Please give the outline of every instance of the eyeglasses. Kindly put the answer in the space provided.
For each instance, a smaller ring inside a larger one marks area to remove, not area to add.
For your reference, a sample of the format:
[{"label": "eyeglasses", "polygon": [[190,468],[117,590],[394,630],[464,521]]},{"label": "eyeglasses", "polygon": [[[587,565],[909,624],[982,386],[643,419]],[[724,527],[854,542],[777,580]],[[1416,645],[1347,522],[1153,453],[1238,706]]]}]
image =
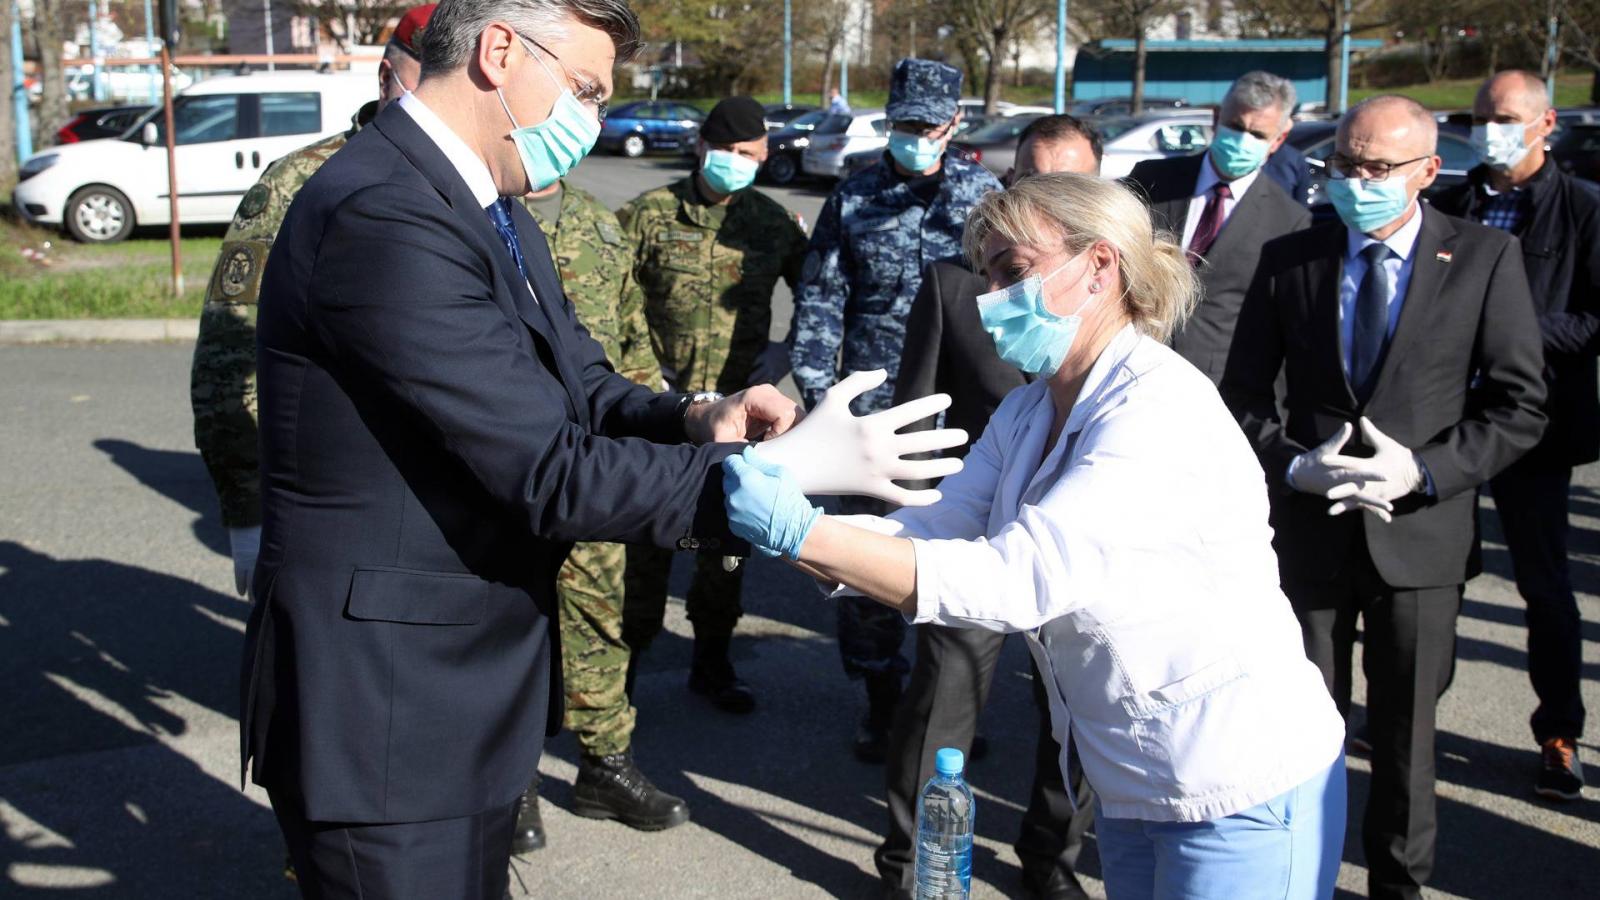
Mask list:
[{"label": "eyeglasses", "polygon": [[943,123],[935,124],[906,120],[891,122],[889,127],[894,131],[923,138],[934,139],[941,139],[949,133],[954,123],[954,119]]},{"label": "eyeglasses", "polygon": [[537,41],[518,33],[518,38],[524,42],[524,48],[533,56],[533,51],[525,45],[531,44],[560,65],[569,80],[575,97],[579,102],[596,110],[598,121],[603,123],[608,113],[608,105],[604,89],[595,81],[579,77],[571,72],[557,56]]},{"label": "eyeglasses", "polygon": [[1339,153],[1333,153],[1327,160],[1328,171],[1333,179],[1340,180],[1356,178],[1375,183],[1383,182],[1398,168],[1431,158],[1433,153],[1398,162],[1390,162],[1378,160],[1353,160]]}]

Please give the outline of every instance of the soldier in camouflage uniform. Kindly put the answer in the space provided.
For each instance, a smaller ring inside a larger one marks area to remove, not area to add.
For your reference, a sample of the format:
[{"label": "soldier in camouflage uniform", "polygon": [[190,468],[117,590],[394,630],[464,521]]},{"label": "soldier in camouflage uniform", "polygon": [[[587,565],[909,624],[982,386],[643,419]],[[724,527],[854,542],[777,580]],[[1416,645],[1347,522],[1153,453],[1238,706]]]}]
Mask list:
[{"label": "soldier in camouflage uniform", "polygon": [[[615,818],[638,829],[661,830],[688,821],[686,802],[655,788],[633,763],[630,744],[636,716],[625,688],[630,655],[622,633],[624,546],[610,543],[579,543],[558,573],[559,624],[566,705],[565,726],[577,733],[581,751],[578,777],[574,787],[574,811],[587,816]],[[640,293],[626,289],[632,261],[631,249],[614,215],[592,195],[563,181],[522,201],[548,240],[564,289],[581,323],[602,346],[616,371],[637,383],[658,386],[662,376],[653,354]],[[538,808],[538,775],[518,805],[512,851],[523,854],[545,844]]]},{"label": "soldier in camouflage uniform", "polygon": [[[617,212],[634,252],[632,289],[641,294],[655,352],[668,386],[675,391],[730,394],[773,377],[760,366],[768,355],[772,294],[779,278],[795,286],[805,254],[805,235],[795,220],[780,204],[749,186],[767,153],[763,108],[750,97],[732,97],[718,103],[701,127],[698,171],[684,179],[634,199]],[[719,556],[697,555],[695,574],[685,602],[696,637],[689,687],[727,712],[746,713],[754,708],[754,695],[734,671],[729,656],[730,638],[741,612],[742,569],[726,572]],[[624,635],[637,660],[662,627],[672,553],[651,548],[630,548]]]},{"label": "soldier in camouflage uniform", "polygon": [[[825,203],[812,235],[791,329],[793,373],[809,410],[845,372],[886,368],[889,380],[852,402],[856,414],[872,413],[891,406],[909,311],[928,264],[960,258],[964,222],[982,195],[1002,186],[985,168],[944,153],[959,122],[960,71],[938,62],[907,57],[895,65],[886,112],[892,132],[884,159],[841,183]],[[866,680],[869,710],[856,737],[855,753],[865,761],[883,761],[888,730],[909,663],[900,651],[905,631],[904,619],[892,609],[858,598],[843,598],[838,605],[838,633],[843,664],[848,677]],[[883,514],[881,502],[862,498],[842,498],[841,512]]]},{"label": "soldier in camouflage uniform", "polygon": [[195,441],[218,492],[223,523],[228,530],[238,593],[245,596],[259,547],[261,522],[256,393],[256,337],[257,305],[264,264],[289,206],[303,184],[360,129],[420,78],[420,38],[435,3],[413,8],[402,17],[379,65],[379,99],[362,106],[349,130],[301,148],[272,163],[242,199],[226,234],[207,288],[191,372],[191,399],[195,422]]}]

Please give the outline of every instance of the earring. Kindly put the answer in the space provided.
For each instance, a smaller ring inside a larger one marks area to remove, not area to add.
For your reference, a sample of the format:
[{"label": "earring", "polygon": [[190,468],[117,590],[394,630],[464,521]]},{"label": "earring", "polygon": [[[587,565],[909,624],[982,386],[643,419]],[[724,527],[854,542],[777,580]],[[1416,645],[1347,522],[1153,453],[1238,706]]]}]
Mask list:
[{"label": "earring", "polygon": [[1096,293],[1101,290],[1101,283],[1098,281],[1093,281],[1089,286],[1089,290]]}]

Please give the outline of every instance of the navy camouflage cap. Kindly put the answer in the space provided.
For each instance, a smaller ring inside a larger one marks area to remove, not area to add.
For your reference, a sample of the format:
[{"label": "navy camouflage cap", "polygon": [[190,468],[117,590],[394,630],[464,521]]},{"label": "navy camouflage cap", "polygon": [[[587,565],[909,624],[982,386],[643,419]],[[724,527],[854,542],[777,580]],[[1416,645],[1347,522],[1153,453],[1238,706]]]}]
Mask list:
[{"label": "navy camouflage cap", "polygon": [[943,123],[952,119],[957,111],[962,82],[962,74],[958,69],[937,61],[915,58],[903,58],[897,62],[893,71],[885,114],[889,121],[913,121],[931,124]]}]

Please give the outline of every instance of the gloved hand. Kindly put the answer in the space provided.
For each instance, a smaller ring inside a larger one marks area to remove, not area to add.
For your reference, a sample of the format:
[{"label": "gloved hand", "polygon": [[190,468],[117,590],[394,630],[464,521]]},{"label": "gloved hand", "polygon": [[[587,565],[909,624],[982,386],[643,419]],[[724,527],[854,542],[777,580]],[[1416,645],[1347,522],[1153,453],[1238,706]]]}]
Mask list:
[{"label": "gloved hand", "polygon": [[750,375],[747,386],[762,384],[776,384],[791,371],[790,350],[789,345],[784,342],[769,341],[768,345],[758,359]]},{"label": "gloved hand", "polygon": [[1354,433],[1354,427],[1346,421],[1337,432],[1321,445],[1296,457],[1289,467],[1288,478],[1290,486],[1299,491],[1316,494],[1338,501],[1330,510],[1330,515],[1336,515],[1360,505],[1389,522],[1392,505],[1363,493],[1369,484],[1383,478],[1371,459],[1343,456],[1340,452]]},{"label": "gloved hand", "polygon": [[848,407],[854,398],[886,381],[887,373],[881,370],[853,373],[829,389],[815,409],[789,431],[761,445],[761,457],[785,468],[801,492],[808,495],[865,495],[903,506],[923,506],[937,502],[941,496],[938,490],[912,491],[892,483],[896,480],[935,479],[961,471],[962,461],[954,458],[904,459],[909,455],[959,447],[969,439],[964,429],[946,429],[897,434],[899,429],[948,408],[951,397],[939,393],[866,416],[855,416]]},{"label": "gloved hand", "polygon": [[231,556],[233,561],[236,590],[240,596],[247,596],[250,588],[253,571],[258,557],[262,530],[260,526],[228,529]]},{"label": "gloved hand", "polygon": [[1358,486],[1353,485],[1337,493],[1330,491],[1326,496],[1337,501],[1329,510],[1329,515],[1337,515],[1359,507],[1371,510],[1386,522],[1391,521],[1392,502],[1424,488],[1426,481],[1421,465],[1415,453],[1379,430],[1366,416],[1359,420],[1364,440],[1375,451],[1372,457],[1360,461],[1370,470],[1376,473],[1375,477]]},{"label": "gloved hand", "polygon": [[753,447],[746,447],[742,454],[729,456],[723,461],[725,502],[731,530],[765,556],[797,559],[802,545],[822,513],[822,509],[812,506],[783,467],[767,460]]}]

